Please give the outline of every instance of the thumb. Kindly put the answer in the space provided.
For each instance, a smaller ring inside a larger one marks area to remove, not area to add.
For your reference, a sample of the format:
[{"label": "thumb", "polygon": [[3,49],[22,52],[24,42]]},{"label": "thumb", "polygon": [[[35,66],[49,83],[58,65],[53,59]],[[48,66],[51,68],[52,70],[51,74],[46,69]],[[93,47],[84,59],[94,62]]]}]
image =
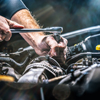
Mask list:
[{"label": "thumb", "polygon": [[21,28],[19,29],[24,28],[24,26],[19,24],[16,22],[12,21],[8,19],[6,19],[11,29],[12,28]]}]

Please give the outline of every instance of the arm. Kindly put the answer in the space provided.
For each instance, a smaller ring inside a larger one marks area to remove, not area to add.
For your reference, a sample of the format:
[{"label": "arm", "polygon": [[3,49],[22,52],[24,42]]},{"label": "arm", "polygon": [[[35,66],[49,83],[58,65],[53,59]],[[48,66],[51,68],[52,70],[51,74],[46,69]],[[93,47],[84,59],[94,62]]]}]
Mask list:
[{"label": "arm", "polygon": [[4,40],[6,41],[10,40],[12,34],[11,33],[10,28],[24,28],[24,26],[20,25],[17,23],[5,18],[1,16],[0,17],[0,42]]},{"label": "arm", "polygon": [[[11,20],[15,21],[20,24],[24,25],[25,28],[30,28],[37,29],[41,27],[37,24],[37,23],[35,19],[31,16],[30,12],[26,9],[23,9],[19,11],[12,16]],[[20,33],[23,38],[30,44],[28,45],[31,45],[40,56],[41,54],[39,50],[39,47],[38,46],[45,36],[44,33],[40,32],[32,32],[34,33],[30,32],[32,33]]]},{"label": "arm", "polygon": [[[43,32],[35,32],[31,33],[20,33],[23,38],[34,48],[37,54],[42,55],[47,54],[49,50],[49,54],[52,56],[56,56],[58,55],[57,52],[59,53],[59,49],[58,51],[59,47],[62,51],[66,46],[67,45],[67,41],[66,39],[62,39],[62,40],[63,41],[58,44],[52,36],[48,36],[49,37],[45,38],[46,36]],[[31,28],[36,29],[40,28],[36,21],[31,15],[29,11],[25,9],[21,10],[14,14],[11,19],[14,21],[18,22],[20,24],[24,25],[25,28]]]}]

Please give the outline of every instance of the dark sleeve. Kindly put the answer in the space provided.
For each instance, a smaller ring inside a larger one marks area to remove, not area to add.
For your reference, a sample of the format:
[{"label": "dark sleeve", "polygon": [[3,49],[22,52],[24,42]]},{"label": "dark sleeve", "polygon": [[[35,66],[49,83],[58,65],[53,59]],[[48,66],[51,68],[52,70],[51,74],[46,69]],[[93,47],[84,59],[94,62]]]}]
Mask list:
[{"label": "dark sleeve", "polygon": [[12,16],[18,11],[22,9],[27,9],[27,8],[21,0],[0,0],[0,15],[5,17],[9,19],[11,19]]}]

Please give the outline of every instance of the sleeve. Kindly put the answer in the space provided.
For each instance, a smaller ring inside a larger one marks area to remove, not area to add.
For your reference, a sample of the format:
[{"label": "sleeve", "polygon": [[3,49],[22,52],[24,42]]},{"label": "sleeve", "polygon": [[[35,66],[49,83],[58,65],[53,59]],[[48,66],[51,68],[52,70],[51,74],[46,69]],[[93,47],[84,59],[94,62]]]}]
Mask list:
[{"label": "sleeve", "polygon": [[18,11],[22,9],[28,9],[22,1],[23,0],[0,0],[0,15],[5,17],[9,19],[11,19],[12,16]]}]

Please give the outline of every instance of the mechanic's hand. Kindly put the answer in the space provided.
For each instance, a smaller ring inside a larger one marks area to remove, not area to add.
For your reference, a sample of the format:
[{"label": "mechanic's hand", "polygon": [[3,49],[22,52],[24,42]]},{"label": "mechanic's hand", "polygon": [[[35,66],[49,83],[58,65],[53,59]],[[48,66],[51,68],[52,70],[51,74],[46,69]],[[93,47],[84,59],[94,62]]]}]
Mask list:
[{"label": "mechanic's hand", "polygon": [[9,20],[4,17],[0,16],[0,41],[6,40],[5,41],[11,40],[10,39],[12,35],[11,33],[10,28],[24,28],[24,26],[17,23],[13,21]]},{"label": "mechanic's hand", "polygon": [[61,65],[61,63],[64,64],[65,63],[67,48],[67,43],[68,43],[67,39],[61,37],[61,39],[59,43],[57,43],[57,42],[51,34],[50,36],[48,36],[45,38],[43,40],[40,44],[39,46],[39,50],[41,50],[41,52],[39,53],[44,54],[48,54],[52,57],[55,58]]}]

